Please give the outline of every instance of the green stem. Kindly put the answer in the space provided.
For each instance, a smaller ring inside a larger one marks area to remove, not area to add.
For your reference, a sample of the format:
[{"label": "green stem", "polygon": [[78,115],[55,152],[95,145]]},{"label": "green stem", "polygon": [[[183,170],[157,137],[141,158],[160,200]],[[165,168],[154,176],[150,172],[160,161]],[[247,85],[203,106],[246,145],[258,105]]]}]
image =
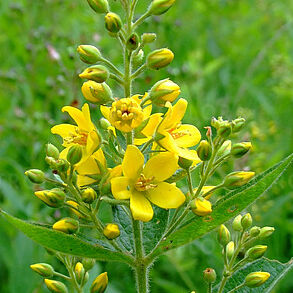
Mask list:
[{"label": "green stem", "polygon": [[124,86],[124,84],[123,80],[119,78],[119,77],[114,74],[110,73],[109,79],[110,78],[114,80],[121,85]]},{"label": "green stem", "polygon": [[111,69],[112,69],[112,71],[116,73],[119,77],[123,78],[123,73],[121,72],[120,71],[113,63],[106,59],[101,57],[100,61],[104,63]]},{"label": "green stem", "polygon": [[64,263],[67,269],[70,276],[71,282],[78,293],[83,293],[83,290],[78,283],[75,276],[73,269],[73,265],[70,263],[69,258],[70,257],[65,257],[64,259]]},{"label": "green stem", "polygon": [[241,284],[230,291],[227,293],[232,293],[238,291],[236,290],[240,289],[245,286],[245,283],[243,283]]},{"label": "green stem", "polygon": [[54,276],[57,276],[63,278],[67,280],[71,280],[71,278],[65,275],[58,272],[54,271]]},{"label": "green stem", "polygon": [[220,284],[220,289],[219,287],[218,293],[222,293],[224,289],[226,283],[228,279],[228,276],[227,276],[223,277],[223,278]]},{"label": "green stem", "polygon": [[209,283],[208,286],[208,293],[212,293],[212,283]]},{"label": "green stem", "polygon": [[133,144],[133,133],[131,132],[127,132],[126,135],[126,141],[127,145],[129,145]]},{"label": "green stem", "polygon": [[141,73],[143,73],[147,66],[146,63],[144,64],[137,69],[131,76],[132,79],[136,79]]},{"label": "green stem", "polygon": [[150,144],[154,142],[154,139],[149,139],[151,140],[147,141],[141,149],[142,150],[140,150],[143,154],[147,148]]},{"label": "green stem", "polygon": [[132,29],[134,29],[142,23],[146,18],[150,16],[149,11],[148,11],[142,15],[132,26]]},{"label": "green stem", "polygon": [[129,200],[119,200],[113,199],[109,197],[105,196],[103,196],[102,198],[101,196],[101,201],[103,201],[109,204],[114,205],[124,205],[129,207]]}]

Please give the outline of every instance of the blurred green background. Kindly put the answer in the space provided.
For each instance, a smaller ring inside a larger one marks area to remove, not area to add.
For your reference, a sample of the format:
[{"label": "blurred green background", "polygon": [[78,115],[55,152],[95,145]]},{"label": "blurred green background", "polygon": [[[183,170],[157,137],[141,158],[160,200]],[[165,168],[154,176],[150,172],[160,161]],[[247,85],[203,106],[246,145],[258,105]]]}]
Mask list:
[{"label": "blurred green background", "polygon": [[[247,119],[247,126],[240,136],[242,141],[252,141],[255,150],[249,155],[235,162],[234,166],[228,164],[223,167],[219,174],[235,169],[250,168],[260,173],[293,151],[293,1],[255,0],[198,0],[194,1],[179,1],[166,15],[149,19],[138,31],[142,32],[156,32],[159,38],[148,50],[168,46],[175,54],[175,60],[167,69],[156,72],[148,72],[135,83],[134,92],[145,93],[157,80],[169,77],[182,87],[182,97],[189,100],[189,110],[184,120],[196,124],[204,134],[204,126],[208,125],[211,117],[220,115],[229,120],[241,115]],[[121,53],[117,41],[108,36],[104,29],[103,16],[95,14],[88,6],[85,0],[7,0],[0,2],[0,202],[1,208],[20,218],[52,223],[58,214],[41,204],[33,195],[33,187],[24,176],[24,171],[29,168],[47,169],[44,159],[44,146],[48,141],[59,143],[50,133],[50,127],[67,119],[60,110],[63,105],[81,105],[84,101],[80,90],[81,84],[77,74],[85,67],[76,55],[76,47],[80,44],[91,44],[96,46],[117,65],[121,64]],[[211,234],[185,247],[172,251],[155,263],[151,276],[152,292],[206,292],[202,283],[202,271],[209,266],[214,267],[220,275],[222,264],[219,248],[216,243],[215,234]],[[0,218],[0,293],[17,293],[46,292],[42,279],[30,270],[29,265],[36,262],[49,262],[62,271],[61,265],[41,248]],[[271,191],[250,208],[257,225],[276,226],[276,231],[269,243],[267,257],[287,262],[293,254],[293,174],[292,167]],[[99,272],[107,270],[110,278],[110,286],[107,292],[136,292],[129,267],[113,263],[98,263],[92,274],[92,278]],[[275,292],[293,292],[293,271],[276,287]],[[150,1],[139,0],[138,14],[143,12]],[[117,13],[118,1],[109,0]],[[96,121],[99,117],[94,108],[92,114]],[[117,88],[115,94],[120,95],[121,91]]]}]

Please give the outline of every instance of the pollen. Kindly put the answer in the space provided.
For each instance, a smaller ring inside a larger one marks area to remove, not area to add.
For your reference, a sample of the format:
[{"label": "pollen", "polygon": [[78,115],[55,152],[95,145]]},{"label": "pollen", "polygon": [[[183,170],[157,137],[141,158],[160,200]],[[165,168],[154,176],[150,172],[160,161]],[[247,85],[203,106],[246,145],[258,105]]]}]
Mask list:
[{"label": "pollen", "polygon": [[83,131],[82,131],[76,127],[75,132],[73,132],[69,133],[69,136],[65,137],[64,138],[64,143],[69,145],[70,144],[78,144],[84,146],[87,144],[88,133]]},{"label": "pollen", "polygon": [[140,191],[144,191],[158,187],[157,186],[157,185],[152,183],[154,179],[154,177],[148,178],[146,178],[144,174],[140,174],[140,176],[135,184],[135,186],[136,190]]}]

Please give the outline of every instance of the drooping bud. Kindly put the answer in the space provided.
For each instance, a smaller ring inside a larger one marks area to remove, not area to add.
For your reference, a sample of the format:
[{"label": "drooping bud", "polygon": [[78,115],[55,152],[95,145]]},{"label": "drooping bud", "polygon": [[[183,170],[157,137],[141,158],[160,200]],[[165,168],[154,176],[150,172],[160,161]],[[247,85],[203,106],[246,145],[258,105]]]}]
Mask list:
[{"label": "drooping bud", "polygon": [[143,45],[144,44],[146,44],[151,43],[155,41],[157,37],[155,33],[144,33],[141,37]]},{"label": "drooping bud", "polygon": [[128,39],[126,43],[127,48],[132,51],[138,48],[140,40],[139,41],[139,37],[136,33],[132,33]]},{"label": "drooping bud", "polygon": [[44,172],[38,169],[31,169],[27,171],[26,170],[25,174],[29,179],[30,181],[34,183],[39,184],[43,183],[45,179],[45,175]]},{"label": "drooping bud", "polygon": [[217,133],[220,137],[224,138],[228,138],[230,135],[232,131],[232,128],[230,123],[228,122],[222,122],[220,126],[217,131]]},{"label": "drooping bud", "polygon": [[46,155],[49,157],[51,157],[55,159],[56,160],[60,159],[59,158],[59,151],[57,147],[50,143],[49,142],[46,146]]},{"label": "drooping bud", "polygon": [[261,228],[260,230],[260,227],[255,226],[253,227],[249,230],[249,234],[251,237],[255,237],[259,236]]},{"label": "drooping bud", "polygon": [[70,147],[67,154],[67,161],[72,165],[74,165],[78,163],[82,158],[82,146],[78,145],[74,145]]},{"label": "drooping bud", "polygon": [[194,161],[181,157],[179,157],[178,161],[178,165],[183,169],[187,170],[192,166],[193,162]]},{"label": "drooping bud", "polygon": [[107,224],[104,229],[103,232],[103,233],[106,237],[107,239],[111,240],[117,238],[120,234],[119,226],[116,224]]},{"label": "drooping bud", "polygon": [[107,0],[87,0],[88,2],[88,3],[93,10],[97,13],[107,13],[109,10],[109,5]]},{"label": "drooping bud", "polygon": [[238,232],[242,232],[243,230],[243,228],[241,224],[242,215],[238,215],[233,221],[232,226],[233,230]]},{"label": "drooping bud", "polygon": [[61,282],[53,280],[48,279],[44,279],[44,281],[47,287],[51,292],[56,293],[68,293],[67,287]]},{"label": "drooping bud", "polygon": [[231,124],[232,124],[232,132],[235,133],[239,132],[243,127],[245,123],[245,119],[243,118],[236,118],[238,119],[233,120]]},{"label": "drooping bud", "polygon": [[97,194],[95,190],[93,188],[89,187],[87,188],[82,190],[81,195],[83,202],[90,204],[94,202],[97,198]]},{"label": "drooping bud", "polygon": [[107,272],[103,272],[105,273],[100,274],[93,282],[90,289],[90,293],[101,293],[105,292],[106,289],[108,284],[108,279]]},{"label": "drooping bud", "polygon": [[99,104],[106,104],[106,103],[114,101],[110,87],[104,82],[102,83],[98,83],[94,81],[90,80],[88,81],[83,83],[81,90],[85,99],[92,103]]},{"label": "drooping bud", "polygon": [[110,12],[106,14],[105,19],[105,26],[108,31],[112,33],[118,33],[120,30],[122,26],[122,22],[120,16],[115,13]]},{"label": "drooping bud", "polygon": [[247,251],[244,256],[250,260],[255,260],[261,258],[265,253],[267,249],[267,246],[263,245],[257,245],[247,250]]},{"label": "drooping bud", "polygon": [[234,189],[244,185],[247,183],[254,177],[255,173],[256,172],[250,172],[240,171],[236,171],[238,172],[233,172],[227,175],[224,180],[224,186],[229,189]]},{"label": "drooping bud", "polygon": [[197,149],[197,153],[199,158],[203,161],[208,161],[210,158],[212,154],[212,149],[210,143],[206,140],[202,140],[199,145]]},{"label": "drooping bud", "polygon": [[252,146],[251,142],[243,142],[232,145],[231,153],[234,157],[239,158],[243,156],[250,150],[251,150]]},{"label": "drooping bud", "polygon": [[264,227],[260,229],[259,237],[261,238],[265,238],[270,236],[275,230],[275,228],[273,227]]},{"label": "drooping bud", "polygon": [[252,218],[250,213],[248,213],[244,215],[241,220],[241,224],[244,230],[248,229],[252,224]]},{"label": "drooping bud", "polygon": [[153,0],[149,8],[149,12],[154,15],[160,15],[168,11],[172,6],[175,2],[177,0]]},{"label": "drooping bud", "polygon": [[70,201],[66,201],[67,204],[73,208],[70,208],[70,209],[74,214],[80,218],[84,218],[84,215],[77,210],[82,210],[82,208],[77,202],[69,200]]},{"label": "drooping bud", "polygon": [[219,157],[224,156],[229,154],[231,150],[231,140],[226,140],[222,145],[219,150],[217,154]]},{"label": "drooping bud", "polygon": [[76,280],[80,285],[83,280],[86,272],[82,263],[81,262],[77,262],[75,266],[74,272],[75,274]]},{"label": "drooping bud", "polygon": [[36,263],[38,264],[34,264],[30,265],[30,268],[37,273],[42,276],[48,278],[53,277],[54,273],[54,269],[51,265],[44,263]]},{"label": "drooping bud", "polygon": [[226,246],[226,254],[228,259],[230,260],[232,257],[234,253],[235,247],[235,243],[232,241],[230,241]]},{"label": "drooping bud", "polygon": [[87,79],[92,80],[98,83],[102,83],[106,81],[109,77],[110,74],[108,69],[105,66],[101,65],[94,65],[87,68],[80,74],[79,75],[80,78],[84,78]]},{"label": "drooping bud", "polygon": [[162,48],[162,49],[155,50],[148,55],[146,61],[148,68],[153,69],[159,69],[168,66],[173,60],[174,59],[174,55],[172,51],[166,48]]},{"label": "drooping bud", "polygon": [[266,272],[253,272],[249,274],[248,274],[245,279],[245,284],[247,287],[254,288],[258,287],[262,285],[269,279],[270,275],[270,273]]},{"label": "drooping bud", "polygon": [[100,60],[101,58],[101,53],[97,47],[90,45],[80,45],[79,47],[78,45],[77,51],[82,62],[89,64],[94,64]]},{"label": "drooping bud", "polygon": [[208,283],[214,283],[216,280],[216,273],[214,269],[212,268],[208,268],[204,270],[203,273],[204,280]]},{"label": "drooping bud", "polygon": [[190,204],[193,213],[199,216],[205,216],[211,213],[212,211],[212,207],[211,203],[207,200],[203,198],[199,197],[197,198],[196,198],[192,201],[191,206]]},{"label": "drooping bud", "polygon": [[179,95],[181,91],[179,86],[175,83],[172,81],[168,79],[163,79],[165,80],[158,81],[151,89],[149,93],[150,97],[150,101],[151,100],[156,104],[160,106],[164,106],[167,101],[171,102],[172,103]]},{"label": "drooping bud", "polygon": [[63,232],[67,234],[71,234],[76,233],[79,227],[79,222],[76,220],[72,218],[67,217],[58,221],[53,225],[53,229],[58,231]]},{"label": "drooping bud", "polygon": [[137,53],[133,55],[132,62],[133,66],[140,66],[142,64],[144,57],[144,52],[141,48]]},{"label": "drooping bud", "polygon": [[85,258],[82,259],[82,263],[83,265],[85,270],[88,271],[92,269],[95,264],[96,260],[95,262],[95,259]]},{"label": "drooping bud", "polygon": [[66,196],[62,189],[58,188],[55,188],[50,190],[45,190],[37,191],[36,190],[35,195],[47,205],[50,207],[55,208],[63,207],[65,199]]},{"label": "drooping bud", "polygon": [[229,243],[230,239],[230,233],[226,226],[222,224],[219,229],[218,234],[218,239],[219,243],[223,246],[225,246]]}]

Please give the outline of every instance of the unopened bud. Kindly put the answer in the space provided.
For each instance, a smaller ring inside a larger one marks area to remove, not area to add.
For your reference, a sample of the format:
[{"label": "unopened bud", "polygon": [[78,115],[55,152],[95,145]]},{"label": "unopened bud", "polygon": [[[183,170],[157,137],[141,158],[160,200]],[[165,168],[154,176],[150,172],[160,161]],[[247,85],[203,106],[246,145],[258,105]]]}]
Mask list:
[{"label": "unopened bud", "polygon": [[51,157],[55,159],[56,160],[60,159],[59,158],[59,153],[60,155],[59,151],[57,147],[50,143],[49,142],[46,146],[46,155],[49,157]]},{"label": "unopened bud", "polygon": [[234,253],[235,247],[235,243],[232,241],[230,241],[226,246],[226,254],[228,259],[230,260],[232,257]]},{"label": "unopened bud", "polygon": [[244,230],[248,229],[252,224],[252,218],[250,213],[248,213],[244,215],[241,220],[241,224]]},{"label": "unopened bud", "polygon": [[249,234],[251,237],[255,237],[259,236],[260,232],[260,227],[255,226],[253,227],[249,230]]},{"label": "unopened bud", "polygon": [[147,56],[147,61],[146,59],[147,65],[150,69],[159,69],[167,66],[173,61],[174,57],[174,55],[172,51],[166,48],[162,48],[164,49],[159,49],[152,52]]},{"label": "unopened bud", "polygon": [[205,140],[202,140],[199,145],[197,149],[197,153],[199,158],[203,161],[208,161],[210,158],[212,154],[212,150],[211,146],[209,142]]},{"label": "unopened bud", "polygon": [[139,37],[136,33],[132,33],[128,39],[126,43],[127,48],[132,51],[136,49],[139,45]]},{"label": "unopened bud", "polygon": [[48,278],[53,277],[54,274],[54,270],[52,266],[48,264],[44,263],[36,263],[38,264],[34,264],[30,265],[30,268],[37,273],[42,276]]},{"label": "unopened bud", "polygon": [[265,253],[267,249],[267,246],[263,245],[257,245],[247,250],[247,251],[244,256],[250,260],[255,260],[261,258]]},{"label": "unopened bud", "polygon": [[105,292],[106,289],[108,284],[108,279],[107,272],[103,272],[105,273],[100,274],[93,282],[90,289],[90,293],[101,293]]},{"label": "unopened bud", "polygon": [[232,128],[230,123],[228,122],[222,122],[220,126],[217,131],[217,133],[220,137],[224,138],[228,138],[230,135],[232,131]]},{"label": "unopened bud", "polygon": [[111,240],[117,238],[120,234],[119,226],[116,224],[107,224],[104,229],[103,232],[103,233],[106,237],[107,239]]},{"label": "unopened bud", "polygon": [[216,280],[216,274],[215,270],[211,268],[208,268],[204,270],[203,273],[204,280],[208,283],[214,283]]},{"label": "unopened bud", "polygon": [[76,279],[79,284],[83,281],[85,274],[85,270],[82,263],[81,262],[77,262],[75,266],[74,272],[75,274]]},{"label": "unopened bud", "polygon": [[84,82],[81,89],[84,97],[85,97],[85,99],[92,103],[99,104],[106,104],[106,103],[114,101],[110,87],[104,82],[102,83],[98,83],[94,81],[90,80],[89,80],[85,82]]},{"label": "unopened bud", "polygon": [[67,287],[61,282],[53,280],[48,279],[44,279],[44,281],[47,287],[51,292],[56,293],[68,293]]},{"label": "unopened bud", "polygon": [[239,132],[243,127],[245,123],[245,119],[243,118],[236,118],[238,119],[233,120],[231,124],[232,124],[232,132],[235,133]]},{"label": "unopened bud", "polygon": [[95,190],[93,188],[89,187],[87,188],[82,190],[81,195],[83,202],[90,204],[94,202],[97,198],[97,194]]},{"label": "unopened bud", "polygon": [[69,162],[64,159],[57,159],[59,160],[55,161],[54,166],[55,169],[62,173],[66,172],[69,168],[70,166]]},{"label": "unopened bud", "polygon": [[229,189],[234,189],[244,185],[247,183],[254,177],[255,173],[256,172],[250,172],[240,171],[236,171],[238,172],[233,172],[227,175],[224,180],[224,186]]},{"label": "unopened bud", "polygon": [[266,272],[255,272],[248,274],[245,279],[245,284],[247,287],[254,288],[258,287],[262,285],[269,279],[270,275],[270,273]]},{"label": "unopened bud", "polygon": [[106,81],[109,77],[110,74],[108,69],[105,66],[101,65],[94,65],[92,66],[87,68],[80,74],[79,75],[80,78],[84,78],[87,79],[92,80],[98,83],[102,83]]},{"label": "unopened bud", "polygon": [[26,170],[25,174],[29,179],[30,181],[34,183],[39,184],[43,183],[45,179],[45,175],[44,172],[38,169],[31,169],[27,171]]},{"label": "unopened bud", "polygon": [[160,15],[168,11],[172,6],[175,2],[177,0],[153,0],[149,8],[149,12],[154,15]]},{"label": "unopened bud", "polygon": [[120,16],[115,13],[110,12],[106,14],[105,19],[105,26],[108,31],[112,33],[118,33],[120,30],[122,26],[122,22]]},{"label": "unopened bud", "polygon": [[234,157],[239,158],[243,156],[250,150],[251,150],[252,146],[251,142],[243,142],[232,145],[231,153]]},{"label": "unopened bud", "polygon": [[242,232],[243,230],[243,228],[241,224],[242,215],[238,215],[233,221],[232,226],[233,230],[238,232]]},{"label": "unopened bud", "polygon": [[231,140],[226,140],[222,145],[218,151],[217,155],[220,156],[218,157],[224,156],[229,154],[231,150]]},{"label": "unopened bud", "polygon": [[100,60],[101,58],[101,53],[97,47],[90,45],[80,45],[77,49],[77,51],[82,62],[89,64],[94,64]]},{"label": "unopened bud", "polygon": [[199,216],[205,216],[211,213],[212,213],[212,207],[211,203],[207,200],[203,198],[198,197],[193,200],[191,204],[191,208],[193,213]]},{"label": "unopened bud", "polygon": [[144,33],[141,38],[142,39],[142,43],[145,44],[151,43],[155,41],[157,37],[155,33]]},{"label": "unopened bud", "polygon": [[221,245],[224,246],[228,244],[230,240],[230,233],[226,226],[222,224],[219,229],[218,234],[218,240]]},{"label": "unopened bud", "polygon": [[275,228],[273,227],[264,227],[260,229],[259,237],[261,238],[265,238],[270,236],[275,230]]},{"label": "unopened bud", "polygon": [[80,218],[84,218],[84,215],[77,210],[82,210],[82,208],[77,202],[69,200],[70,201],[66,201],[66,204],[72,207],[72,208],[69,209],[74,213],[74,214]]},{"label": "unopened bud", "polygon": [[82,146],[76,144],[76,145],[71,146],[68,151],[67,156],[67,161],[72,165],[74,165],[78,163],[82,158]]},{"label": "unopened bud", "polygon": [[111,126],[110,122],[106,119],[105,118],[101,118],[99,121],[100,125],[102,129],[107,130],[109,126],[110,127]]},{"label": "unopened bud", "polygon": [[95,264],[96,260],[95,262],[95,259],[85,258],[82,259],[82,263],[83,265],[85,270],[88,271],[92,269]]},{"label": "unopened bud", "polygon": [[67,234],[71,234],[76,233],[79,227],[79,223],[77,220],[67,217],[58,221],[53,225],[53,229]]},{"label": "unopened bud", "polygon": [[192,166],[193,162],[194,161],[181,157],[179,157],[178,161],[178,165],[183,169],[187,170]]},{"label": "unopened bud", "polygon": [[35,194],[37,197],[50,207],[54,208],[58,208],[63,206],[66,195],[65,194],[60,188],[53,188],[55,189],[47,190],[36,191]]},{"label": "unopened bud", "polygon": [[93,10],[97,13],[107,13],[109,10],[109,5],[107,0],[87,0],[88,2],[88,3]]},{"label": "unopened bud", "polygon": [[144,52],[141,48],[137,53],[133,55],[132,62],[133,66],[140,66],[142,64],[144,57]]}]

